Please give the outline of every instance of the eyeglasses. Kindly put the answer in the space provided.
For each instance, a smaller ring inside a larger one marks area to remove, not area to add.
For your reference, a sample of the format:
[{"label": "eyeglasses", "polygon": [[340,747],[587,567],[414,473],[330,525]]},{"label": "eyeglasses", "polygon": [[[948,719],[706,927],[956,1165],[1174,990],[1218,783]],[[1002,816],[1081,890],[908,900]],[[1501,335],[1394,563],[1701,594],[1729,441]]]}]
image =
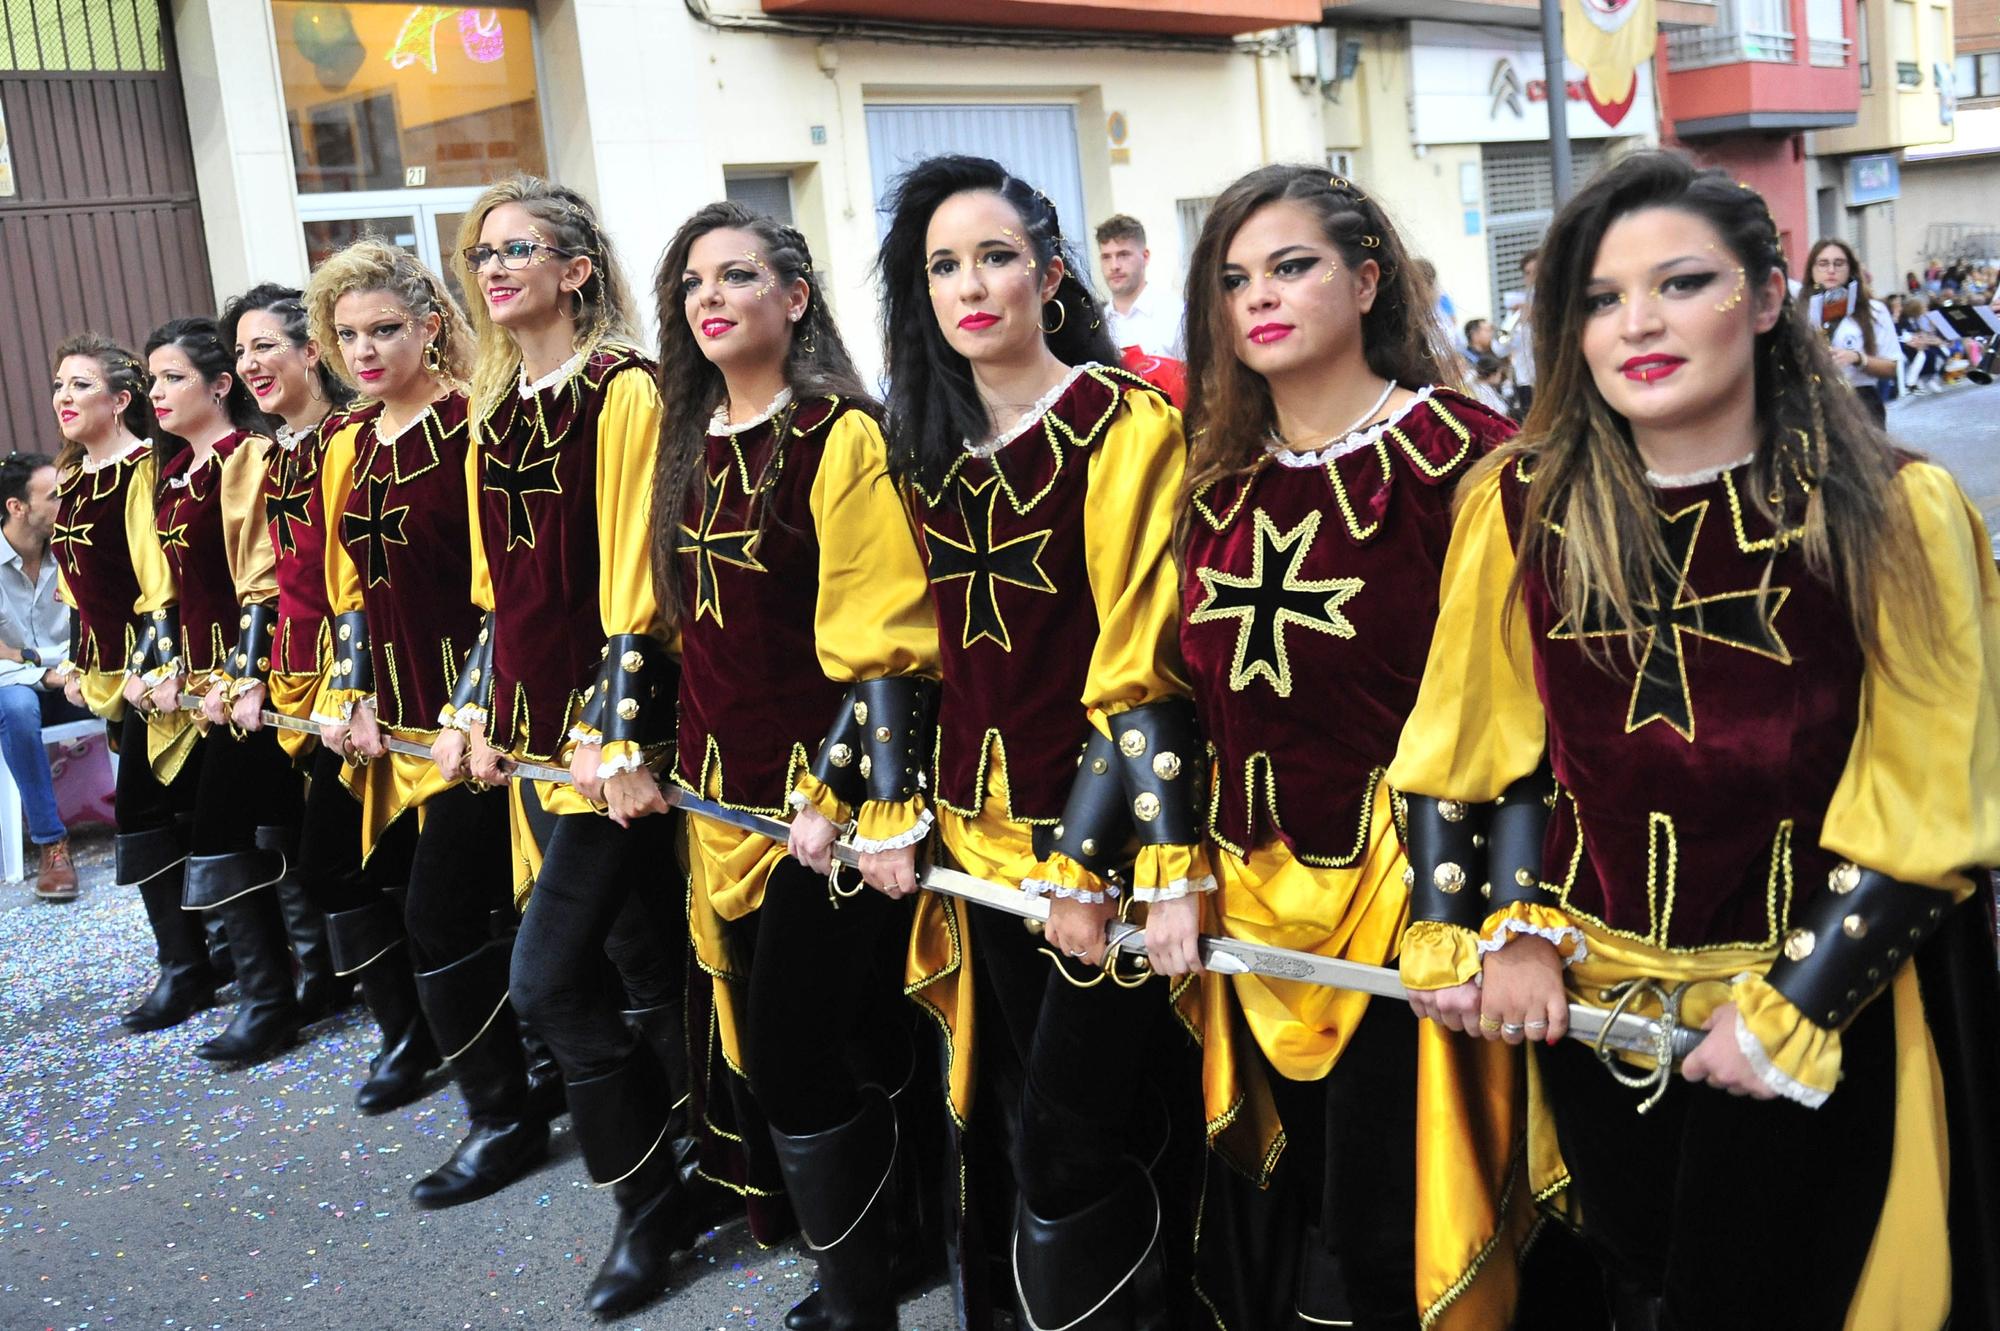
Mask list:
[{"label": "eyeglasses", "polygon": [[497,247],[482,244],[469,247],[461,252],[469,272],[477,273],[493,258],[498,257],[504,270],[519,271],[539,261],[537,255],[542,252],[557,256],[565,256],[566,252],[560,248],[542,243],[524,240],[514,240]]}]

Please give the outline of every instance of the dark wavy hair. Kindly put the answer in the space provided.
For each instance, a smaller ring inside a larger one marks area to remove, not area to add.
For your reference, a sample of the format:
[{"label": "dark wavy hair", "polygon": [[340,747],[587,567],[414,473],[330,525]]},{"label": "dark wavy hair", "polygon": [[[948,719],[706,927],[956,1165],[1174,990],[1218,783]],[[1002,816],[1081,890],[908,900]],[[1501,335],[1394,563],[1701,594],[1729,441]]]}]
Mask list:
[{"label": "dark wavy hair", "polygon": [[[797,401],[828,395],[874,407],[833,320],[805,237],[796,229],[731,201],[718,201],[698,209],[676,232],[658,265],[654,285],[660,342],[656,376],[662,401],[661,434],[653,484],[651,556],[656,597],[666,626],[678,626],[683,610],[676,550],[680,522],[701,481],[708,423],[728,393],[723,373],[703,352],[687,320],[682,282],[693,243],[713,230],[734,229],[756,236],[761,257],[784,290],[803,280],[808,287],[807,306],[792,331],[783,374]],[[783,465],[786,440],[782,431],[765,471],[772,476]],[[761,534],[764,514],[761,504],[751,520]]]},{"label": "dark wavy hair", "polygon": [[[243,316],[253,312],[269,312],[277,317],[285,334],[295,347],[302,350],[312,344],[307,310],[302,290],[267,281],[225,302],[218,322],[223,345],[233,347],[238,343],[238,328]],[[321,357],[313,371],[331,411],[339,411],[354,402],[357,393],[332,368],[331,357],[338,355],[338,348],[321,348]]]},{"label": "dark wavy hair", "polygon": [[1064,273],[1053,298],[1063,310],[1054,333],[1045,335],[1050,352],[1069,366],[1093,361],[1116,366],[1120,356],[1104,324],[1102,310],[1083,279],[1084,271],[1064,237],[1053,201],[988,158],[947,154],[921,161],[894,181],[885,204],[892,218],[877,261],[889,379],[886,430],[891,474],[935,489],[967,439],[981,439],[993,429],[989,413],[977,391],[969,363],[946,340],[930,303],[926,238],[932,215],[951,196],[971,191],[995,192],[1014,209],[1039,265],[1061,259]]},{"label": "dark wavy hair", "polygon": [[[255,405],[246,385],[236,376],[234,354],[223,344],[217,320],[206,316],[186,316],[168,321],[154,330],[145,343],[144,352],[149,361],[153,351],[172,344],[186,354],[205,384],[211,387],[226,376],[230,385],[221,400],[221,408],[233,429],[251,434],[264,434],[268,428],[265,416]],[[156,449],[155,502],[165,489],[169,462],[188,441],[160,426],[156,418],[150,426]]]},{"label": "dark wavy hair", "polygon": [[1443,344],[1435,314],[1433,280],[1407,251],[1397,230],[1378,202],[1351,181],[1311,165],[1271,165],[1252,170],[1231,184],[1213,204],[1189,259],[1186,289],[1189,463],[1177,523],[1177,546],[1186,539],[1191,496],[1219,480],[1261,467],[1266,457],[1262,442],[1276,425],[1268,384],[1235,354],[1235,328],[1221,277],[1230,243],[1252,216],[1269,205],[1289,200],[1310,211],[1351,272],[1372,260],[1379,270],[1375,300],[1359,323],[1368,370],[1411,389],[1428,384],[1462,388],[1462,358]]},{"label": "dark wavy hair", "polygon": [[[52,352],[52,368],[59,371],[62,362],[73,356],[94,360],[105,377],[107,391],[114,395],[121,392],[129,394],[128,406],[120,413],[120,420],[131,434],[142,439],[150,438],[156,419],[149,405],[150,378],[145,362],[125,347],[100,334],[85,331],[64,339]],[[59,473],[66,477],[79,465],[85,454],[84,445],[65,438],[56,460]]]},{"label": "dark wavy hair", "polygon": [[[1643,631],[1637,602],[1679,582],[1680,568],[1669,558],[1645,469],[1626,421],[1601,397],[1582,351],[1591,280],[1605,234],[1617,220],[1649,208],[1677,209],[1712,225],[1754,294],[1787,269],[1779,234],[1763,197],[1718,168],[1701,169],[1678,151],[1635,152],[1599,174],[1558,213],[1545,239],[1536,278],[1534,337],[1539,386],[1521,436],[1484,460],[1459,493],[1471,494],[1485,473],[1527,454],[1533,477],[1527,488],[1516,582],[1531,567],[1550,570],[1561,610],[1576,622],[1598,605],[1626,627],[1623,643],[1636,663]],[[1755,416],[1762,433],[1742,490],[1766,521],[1796,530],[1809,570],[1841,596],[1850,624],[1872,663],[1883,664],[1879,612],[1884,605],[1911,607],[1918,636],[1936,631],[1936,600],[1907,502],[1896,483],[1900,455],[1848,389],[1824,341],[1786,285],[1777,321],[1754,340]]]}]

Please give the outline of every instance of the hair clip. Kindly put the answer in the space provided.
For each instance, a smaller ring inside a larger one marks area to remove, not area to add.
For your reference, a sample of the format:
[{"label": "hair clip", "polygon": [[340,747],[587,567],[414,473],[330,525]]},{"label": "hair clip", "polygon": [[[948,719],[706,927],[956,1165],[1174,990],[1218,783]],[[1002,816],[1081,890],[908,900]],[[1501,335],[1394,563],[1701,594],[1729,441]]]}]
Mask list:
[{"label": "hair clip", "polygon": [[1379,236],[1373,234],[1363,235],[1359,242],[1362,247],[1368,249],[1376,249],[1380,247],[1381,241]]}]

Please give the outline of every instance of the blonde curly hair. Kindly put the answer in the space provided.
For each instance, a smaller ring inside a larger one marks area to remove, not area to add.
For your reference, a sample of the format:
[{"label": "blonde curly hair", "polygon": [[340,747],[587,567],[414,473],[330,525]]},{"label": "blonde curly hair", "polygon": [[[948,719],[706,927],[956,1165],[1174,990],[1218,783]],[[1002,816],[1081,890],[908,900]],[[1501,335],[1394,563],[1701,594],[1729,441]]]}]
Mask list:
[{"label": "blonde curly hair", "polygon": [[[339,298],[358,292],[380,292],[400,302],[419,323],[434,312],[439,318],[439,327],[426,349],[426,364],[435,378],[450,387],[464,389],[471,366],[474,341],[465,316],[442,282],[413,255],[372,234],[350,244],[326,259],[312,275],[304,294],[311,336],[322,348],[339,348],[332,315]],[[361,390],[346,367],[344,356],[328,356],[341,378]]]}]

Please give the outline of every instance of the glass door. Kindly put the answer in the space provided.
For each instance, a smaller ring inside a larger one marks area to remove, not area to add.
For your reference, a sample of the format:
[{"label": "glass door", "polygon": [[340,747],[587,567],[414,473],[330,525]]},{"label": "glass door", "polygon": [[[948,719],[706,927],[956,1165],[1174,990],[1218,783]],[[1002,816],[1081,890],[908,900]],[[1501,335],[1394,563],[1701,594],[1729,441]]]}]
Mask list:
[{"label": "glass door", "polygon": [[445,279],[454,296],[463,302],[464,295],[448,265],[460,225],[479,189],[451,189],[378,191],[366,193],[322,196],[300,195],[300,209],[310,265],[315,268],[339,248],[366,235],[375,235],[410,252]]}]

